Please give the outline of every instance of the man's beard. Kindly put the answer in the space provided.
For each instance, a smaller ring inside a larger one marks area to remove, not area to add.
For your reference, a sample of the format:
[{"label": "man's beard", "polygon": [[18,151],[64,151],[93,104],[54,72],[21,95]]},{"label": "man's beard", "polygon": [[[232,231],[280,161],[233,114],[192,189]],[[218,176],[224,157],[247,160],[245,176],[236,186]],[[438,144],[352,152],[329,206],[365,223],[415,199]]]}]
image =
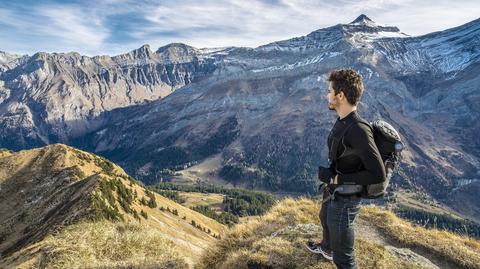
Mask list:
[{"label": "man's beard", "polygon": [[333,104],[329,102],[328,105],[329,110],[335,110],[335,108]]}]

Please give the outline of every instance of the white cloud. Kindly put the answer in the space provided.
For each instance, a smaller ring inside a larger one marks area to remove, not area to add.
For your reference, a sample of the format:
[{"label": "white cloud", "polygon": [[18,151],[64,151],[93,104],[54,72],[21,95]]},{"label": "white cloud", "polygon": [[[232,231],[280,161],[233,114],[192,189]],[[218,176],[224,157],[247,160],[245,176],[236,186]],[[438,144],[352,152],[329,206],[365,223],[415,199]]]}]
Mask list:
[{"label": "white cloud", "polygon": [[82,13],[78,8],[66,7],[60,7],[44,6],[38,9],[38,14],[45,17],[47,19],[42,26],[36,27],[41,33],[58,38],[57,40],[62,43],[66,43],[74,47],[82,47],[87,46],[91,49],[100,49],[109,32],[102,24],[101,18],[96,17],[94,13],[88,14]]},{"label": "white cloud", "polygon": [[426,1],[414,1],[410,0],[405,3],[399,4],[392,8],[384,10],[375,15],[378,21],[388,21],[388,25],[397,25],[402,31],[411,35],[421,35],[437,31],[440,31],[459,26],[463,24],[467,23],[480,17],[480,1],[474,0],[456,2],[444,0]]},{"label": "white cloud", "polygon": [[43,5],[36,6],[28,13],[15,12],[11,10],[4,9],[0,9],[0,24],[6,25],[0,29],[0,35],[10,37],[0,42],[0,50],[24,53],[33,53],[39,51],[78,51],[82,53],[93,54],[101,50],[105,40],[109,34],[109,30],[102,24],[102,20],[93,13],[88,14],[78,6],[56,6]]},{"label": "white cloud", "polygon": [[[176,3],[169,2],[146,12],[146,17],[153,25],[137,33],[138,37],[148,38],[156,33],[176,31],[180,36],[169,42],[180,41],[199,47],[224,46],[256,46],[280,39],[284,39],[305,34],[320,27],[328,26],[327,20],[333,21],[333,17],[328,10],[323,10],[313,13],[304,8],[299,8],[291,3],[287,3],[280,5],[267,4],[260,1],[245,1],[232,0],[223,2],[215,1],[204,1],[200,3],[187,1]],[[154,43],[156,39],[164,42],[164,38],[151,38]]]},{"label": "white cloud", "polygon": [[[307,34],[317,29],[352,21],[363,12],[379,24],[394,25],[407,34],[418,35],[454,27],[478,18],[480,2],[476,0],[464,0],[456,3],[445,0],[428,0],[424,1],[404,0],[341,0],[332,2],[327,0],[273,0],[269,1],[251,0],[205,0],[201,1],[189,0],[137,0],[104,0],[86,3],[81,6],[66,4],[37,5],[32,7],[29,14],[0,8],[0,32],[1,36],[13,36],[7,40],[0,40],[0,50],[7,50],[11,48],[27,48],[29,53],[42,50],[47,51],[77,51],[84,54],[118,54],[137,48],[143,44],[149,44],[154,48],[174,42],[181,42],[197,47],[245,46],[254,47],[275,41],[286,39]],[[106,19],[113,15],[125,19],[127,26],[132,22],[136,26],[121,33],[117,32],[119,26]]]},{"label": "white cloud", "polygon": [[[461,25],[479,17],[475,13],[480,7],[480,1],[467,1],[463,4],[442,0],[434,1],[390,0],[368,0],[364,1],[348,0],[338,1],[284,0],[277,4],[268,4],[262,1],[250,1],[232,0],[216,1],[208,0],[206,1],[188,1],[164,2],[160,6],[146,11],[145,16],[153,25],[143,29],[135,34],[139,38],[143,38],[153,45],[161,45],[172,42],[183,42],[198,47],[235,46],[245,46],[254,47],[275,41],[303,35],[320,28],[331,26],[340,23],[347,23],[353,20],[362,13],[366,14],[380,24],[397,26],[404,32],[411,35],[420,35]],[[179,33],[178,37],[163,37],[154,33],[175,32]],[[213,29],[207,32],[203,29]]]}]

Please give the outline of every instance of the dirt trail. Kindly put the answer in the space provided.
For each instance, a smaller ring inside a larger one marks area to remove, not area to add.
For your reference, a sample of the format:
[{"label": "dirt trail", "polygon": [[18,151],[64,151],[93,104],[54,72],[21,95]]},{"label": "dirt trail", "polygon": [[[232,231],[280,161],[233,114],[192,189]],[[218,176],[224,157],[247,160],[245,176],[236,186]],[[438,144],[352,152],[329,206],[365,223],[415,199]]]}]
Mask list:
[{"label": "dirt trail", "polygon": [[381,231],[379,228],[367,221],[361,218],[357,218],[355,225],[355,234],[357,238],[361,239],[384,246],[393,255],[401,259],[416,263],[423,268],[440,269],[452,269],[463,268],[442,260],[427,252],[420,249],[415,249],[407,248],[397,241]]}]

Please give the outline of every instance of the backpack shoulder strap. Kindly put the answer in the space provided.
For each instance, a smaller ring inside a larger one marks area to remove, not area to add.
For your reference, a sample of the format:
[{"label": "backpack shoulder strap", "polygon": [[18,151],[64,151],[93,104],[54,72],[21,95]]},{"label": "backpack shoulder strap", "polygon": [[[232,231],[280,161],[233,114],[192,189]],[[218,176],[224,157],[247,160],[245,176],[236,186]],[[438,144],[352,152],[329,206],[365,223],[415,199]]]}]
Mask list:
[{"label": "backpack shoulder strap", "polygon": [[333,139],[332,146],[331,144],[331,149],[329,153],[330,156],[329,157],[330,163],[333,164],[336,162],[337,153],[339,144],[342,140],[344,136],[348,130],[353,124],[357,122],[358,121],[354,121],[350,123],[346,126],[337,139]]},{"label": "backpack shoulder strap", "polygon": [[359,123],[365,124],[366,125],[371,129],[372,129],[372,125],[367,121],[361,118],[360,118],[356,121]]}]

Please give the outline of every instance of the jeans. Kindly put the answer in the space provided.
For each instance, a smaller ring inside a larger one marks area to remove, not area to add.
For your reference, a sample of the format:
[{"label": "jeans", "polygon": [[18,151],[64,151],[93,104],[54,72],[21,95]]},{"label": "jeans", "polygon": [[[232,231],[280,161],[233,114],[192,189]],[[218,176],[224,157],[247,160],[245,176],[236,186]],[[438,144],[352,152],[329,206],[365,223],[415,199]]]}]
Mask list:
[{"label": "jeans", "polygon": [[[356,268],[354,253],[354,230],[353,225],[359,210],[360,199],[361,198],[355,195],[351,196],[345,196],[335,195],[334,199],[323,203],[320,212],[320,219],[323,230],[322,248],[333,251],[333,260],[337,268],[345,269],[344,268],[352,269]],[[324,194],[324,198],[329,195],[327,189]]]}]

